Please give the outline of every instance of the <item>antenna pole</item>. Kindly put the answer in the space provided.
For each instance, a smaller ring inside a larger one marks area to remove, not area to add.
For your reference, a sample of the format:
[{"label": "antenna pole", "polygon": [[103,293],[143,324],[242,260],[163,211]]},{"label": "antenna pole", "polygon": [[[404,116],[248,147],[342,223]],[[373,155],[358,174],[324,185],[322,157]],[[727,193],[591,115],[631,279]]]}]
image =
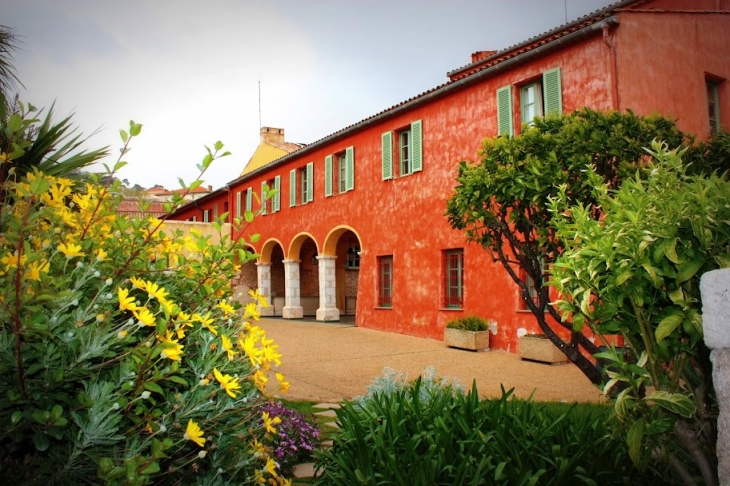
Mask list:
[{"label": "antenna pole", "polygon": [[569,22],[568,21],[567,4],[567,0],[564,0],[564,5],[565,19],[565,23]]},{"label": "antenna pole", "polygon": [[259,112],[259,130],[260,132],[262,126],[261,117],[261,85],[260,76],[259,74],[258,85],[258,92]]}]

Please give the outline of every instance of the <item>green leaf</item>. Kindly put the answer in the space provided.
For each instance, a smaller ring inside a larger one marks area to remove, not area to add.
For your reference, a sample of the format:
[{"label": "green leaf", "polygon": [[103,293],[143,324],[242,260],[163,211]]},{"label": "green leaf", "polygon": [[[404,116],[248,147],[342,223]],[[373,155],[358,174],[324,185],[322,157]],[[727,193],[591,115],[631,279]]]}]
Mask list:
[{"label": "green leaf", "polygon": [[162,395],[164,395],[164,391],[157,383],[153,382],[145,382],[143,385],[144,388],[150,391],[158,393]]},{"label": "green leaf", "polygon": [[670,335],[680,325],[684,318],[682,311],[674,310],[672,314],[662,319],[655,331],[655,336],[657,343],[661,343],[663,339]]},{"label": "green leaf", "polygon": [[648,264],[645,263],[641,265],[649,275],[651,280],[655,286],[657,288],[661,287],[662,283],[661,279],[658,276],[654,267]]},{"label": "green leaf", "polygon": [[665,240],[662,246],[663,252],[666,257],[673,263],[681,265],[682,261],[677,254],[676,249],[677,238],[669,240]]},{"label": "green leaf", "polygon": [[129,137],[128,134],[125,130],[121,130],[120,128],[120,135],[123,142],[126,143]]},{"label": "green leaf", "polygon": [[114,172],[116,172],[118,171],[128,164],[128,162],[124,161],[119,161],[121,162],[117,162],[114,166]]},{"label": "green leaf", "polygon": [[202,163],[203,168],[207,169],[213,161],[213,158],[211,154],[206,154],[208,155],[204,156]]},{"label": "green leaf", "polygon": [[684,417],[690,418],[696,411],[696,406],[689,397],[679,393],[670,393],[660,390],[658,390],[648,394],[647,393],[646,400],[655,402],[658,405],[670,411],[678,414]]},{"label": "green leaf", "polygon": [[179,376],[175,375],[171,375],[173,376],[168,376],[166,379],[175,383],[181,384],[182,385],[186,387],[189,387],[189,383],[183,378]]},{"label": "green leaf", "polygon": [[638,420],[632,424],[627,434],[626,439],[630,457],[633,463],[638,466],[640,462],[640,457],[641,445],[644,433],[644,424],[643,420]]},{"label": "green leaf", "polygon": [[143,474],[148,475],[156,473],[160,471],[160,469],[159,462],[155,461],[151,463],[140,472]]},{"label": "green leaf", "polygon": [[245,221],[249,223],[253,221],[254,217],[254,213],[251,211],[247,210],[246,212],[245,210],[244,217]]},{"label": "green leaf", "polygon": [[12,414],[11,419],[11,424],[14,425],[18,424],[22,419],[23,415],[21,411],[17,411]]},{"label": "green leaf", "polygon": [[224,146],[222,142],[220,141],[216,141],[214,145],[214,149],[217,151],[221,150],[223,147]]},{"label": "green leaf", "polygon": [[42,452],[46,450],[50,447],[50,438],[45,433],[41,431],[37,431],[33,437],[33,441],[35,446],[37,450]]},{"label": "green leaf", "polygon": [[582,329],[584,325],[585,321],[585,316],[582,314],[574,314],[573,319],[572,326],[574,331],[579,333]]},{"label": "green leaf", "polygon": [[700,259],[687,262],[680,266],[677,272],[676,279],[677,284],[680,284],[691,279],[703,265],[704,261]]},{"label": "green leaf", "polygon": [[7,127],[12,133],[16,132],[20,130],[22,126],[22,117],[18,114],[14,114],[9,117],[7,123]]},{"label": "green leaf", "polygon": [[129,132],[132,137],[138,136],[141,132],[142,125],[141,124],[137,124],[132,120],[130,120],[130,132]]},{"label": "green leaf", "polygon": [[31,194],[37,195],[45,193],[50,187],[50,182],[46,178],[42,177],[36,177],[30,184]]},{"label": "green leaf", "polygon": [[259,234],[252,234],[249,239],[251,243],[255,243],[259,241],[261,237],[261,235]]}]

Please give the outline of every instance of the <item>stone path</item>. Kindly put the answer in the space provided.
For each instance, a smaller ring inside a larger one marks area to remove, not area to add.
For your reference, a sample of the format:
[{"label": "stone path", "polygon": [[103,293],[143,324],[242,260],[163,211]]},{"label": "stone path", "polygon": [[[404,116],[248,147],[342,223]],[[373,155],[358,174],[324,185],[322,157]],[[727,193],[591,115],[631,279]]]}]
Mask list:
[{"label": "stone path", "polygon": [[[312,462],[296,465],[293,472],[293,479],[306,479],[313,478],[314,474],[314,463]],[[323,411],[314,413],[315,416],[331,418],[336,418],[336,414],[335,410],[340,408],[340,403],[319,403],[321,404],[314,405],[313,408],[322,409]],[[321,447],[331,447],[333,442],[330,440],[321,441]],[[337,423],[333,421],[325,424],[334,428],[338,428]]]}]

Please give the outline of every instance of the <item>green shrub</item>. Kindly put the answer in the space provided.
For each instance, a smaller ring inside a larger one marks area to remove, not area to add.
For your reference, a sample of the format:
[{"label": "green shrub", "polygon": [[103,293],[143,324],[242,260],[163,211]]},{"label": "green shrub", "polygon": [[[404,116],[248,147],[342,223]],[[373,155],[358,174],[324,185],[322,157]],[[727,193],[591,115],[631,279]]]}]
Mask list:
[{"label": "green shrub", "polygon": [[[72,181],[31,171],[22,179],[5,172],[0,195],[0,272],[0,424],[0,473],[8,484],[225,484],[281,483],[274,461],[261,446],[267,435],[276,432],[276,421],[259,410],[268,373],[281,363],[278,351],[260,328],[248,322],[259,318],[255,303],[242,308],[231,299],[230,279],[236,271],[235,257],[244,263],[254,257],[222,235],[220,245],[194,232],[187,236],[166,230],[163,222],[154,218],[129,219],[116,215],[119,183],[76,187]],[[202,172],[215,159],[222,146],[219,141],[202,162]],[[126,153],[129,139],[139,133],[140,125],[131,124],[129,133],[122,132]],[[12,159],[15,153],[2,146],[0,157]],[[26,122],[6,127],[11,132]]]},{"label": "green shrub", "polygon": [[485,331],[490,329],[491,322],[477,316],[467,316],[448,321],[446,327],[448,328],[471,331]]},{"label": "green shrub", "polygon": [[332,449],[317,452],[317,485],[323,485],[468,485],[540,485],[673,484],[671,477],[656,477],[650,472],[641,472],[631,464],[624,442],[610,440],[606,422],[612,421],[610,408],[604,407],[573,414],[573,407],[564,412],[555,412],[550,405],[512,399],[511,392],[504,391],[500,399],[479,401],[476,385],[467,393],[458,392],[451,385],[433,386],[424,394],[424,381],[420,378],[407,386],[388,392],[376,392],[357,402],[346,402],[337,413],[340,430],[335,435]]}]

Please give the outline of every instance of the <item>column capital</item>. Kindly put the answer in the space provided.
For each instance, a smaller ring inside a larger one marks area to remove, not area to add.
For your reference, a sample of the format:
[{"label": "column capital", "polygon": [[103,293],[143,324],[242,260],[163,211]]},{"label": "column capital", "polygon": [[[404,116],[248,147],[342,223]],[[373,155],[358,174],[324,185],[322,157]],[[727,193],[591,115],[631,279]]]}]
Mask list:
[{"label": "column capital", "polygon": [[258,267],[270,267],[272,264],[272,262],[257,262],[254,264]]},{"label": "column capital", "polygon": [[338,257],[335,255],[318,255],[316,258],[319,260],[334,260]]},{"label": "column capital", "polygon": [[301,260],[284,259],[283,262],[285,264],[292,264],[296,263],[297,264],[301,262]]}]

